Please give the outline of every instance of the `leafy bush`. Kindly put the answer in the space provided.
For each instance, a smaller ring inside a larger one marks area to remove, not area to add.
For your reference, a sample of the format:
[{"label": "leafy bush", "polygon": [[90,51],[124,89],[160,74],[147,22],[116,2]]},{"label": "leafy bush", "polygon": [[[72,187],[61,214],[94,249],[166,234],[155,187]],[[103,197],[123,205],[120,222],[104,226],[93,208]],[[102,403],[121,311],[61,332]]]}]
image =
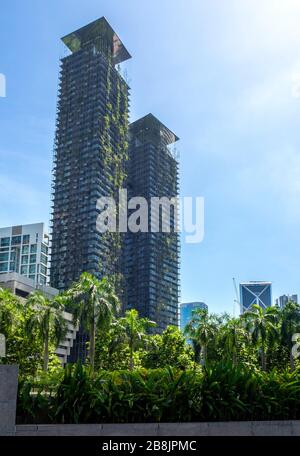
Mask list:
[{"label": "leafy bush", "polygon": [[78,365],[68,366],[61,380],[46,385],[44,381],[36,384],[25,383],[20,387],[18,409],[19,422],[34,423],[50,422],[57,423],[83,423],[108,422],[112,423],[149,422],[170,422],[248,420],[300,419],[300,372],[258,372],[228,363],[219,363],[201,370],[180,370],[173,368],[147,370],[143,369],[132,371],[101,371],[94,375],[88,368]]}]

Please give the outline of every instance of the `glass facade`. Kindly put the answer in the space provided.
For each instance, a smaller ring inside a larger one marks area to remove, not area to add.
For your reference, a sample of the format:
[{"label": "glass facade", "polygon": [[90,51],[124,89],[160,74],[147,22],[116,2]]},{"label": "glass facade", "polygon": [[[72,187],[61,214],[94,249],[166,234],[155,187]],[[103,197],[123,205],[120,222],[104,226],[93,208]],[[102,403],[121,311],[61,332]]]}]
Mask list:
[{"label": "glass facade", "polygon": [[264,309],[272,305],[272,292],[271,294],[272,284],[269,282],[249,282],[240,284],[240,293],[241,309],[241,313],[245,312],[251,308],[253,304],[257,304]]},{"label": "glass facade", "polygon": [[189,303],[182,303],[180,306],[180,328],[183,332],[188,323],[190,322],[192,318],[192,314],[194,310],[199,309],[208,310],[208,306],[203,302],[193,302]]},{"label": "glass facade", "polygon": [[283,295],[276,299],[276,305],[282,309],[285,307],[288,302],[292,302],[297,304],[298,302],[298,295],[296,294],[292,294],[294,295]]},{"label": "glass facade", "polygon": [[[44,232],[44,228],[43,224],[34,224],[17,227],[0,228],[0,273],[4,273],[15,272],[33,279],[36,283],[41,284],[47,283],[48,267],[48,255],[40,253],[43,251],[48,251],[48,237]],[[13,231],[30,232],[30,234],[13,235]],[[37,244],[37,239],[41,241]],[[9,236],[5,235],[9,232]],[[41,262],[43,265],[39,266]]]}]

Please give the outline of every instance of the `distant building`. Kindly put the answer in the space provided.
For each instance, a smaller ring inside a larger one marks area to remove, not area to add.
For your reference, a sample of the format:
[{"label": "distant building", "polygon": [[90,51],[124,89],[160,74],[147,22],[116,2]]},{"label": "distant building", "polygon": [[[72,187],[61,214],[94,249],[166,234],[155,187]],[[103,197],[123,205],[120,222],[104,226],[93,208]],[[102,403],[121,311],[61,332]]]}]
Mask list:
[{"label": "distant building", "polygon": [[284,308],[287,303],[290,302],[298,303],[298,295],[296,294],[292,294],[294,295],[283,295],[276,299],[276,305],[282,309],[283,308]]},{"label": "distant building", "polygon": [[[36,284],[34,280],[14,272],[3,274],[0,275],[0,287],[9,289],[22,300],[26,300],[31,293],[37,290],[39,290],[45,294],[48,298],[52,298],[58,294],[58,290],[49,286]],[[77,328],[75,328],[72,322],[73,318],[72,314],[64,311],[64,318],[67,322],[68,330],[65,340],[60,343],[55,352],[63,365],[67,363],[68,357],[70,355],[70,351],[76,338],[77,332]]]},{"label": "distant building", "polygon": [[259,305],[263,310],[272,305],[272,282],[253,281],[242,283],[240,285],[240,295],[241,313],[243,313],[251,308],[255,304]]},{"label": "distant building", "polygon": [[15,272],[31,279],[37,284],[43,285],[47,283],[49,238],[45,230],[44,222],[43,223],[32,224],[0,228],[0,274],[6,274],[10,272]]},{"label": "distant building", "polygon": [[209,310],[208,309],[208,305],[203,302],[192,302],[188,303],[182,303],[180,306],[180,329],[183,331],[186,326],[190,321],[192,318],[192,312],[197,309]]}]

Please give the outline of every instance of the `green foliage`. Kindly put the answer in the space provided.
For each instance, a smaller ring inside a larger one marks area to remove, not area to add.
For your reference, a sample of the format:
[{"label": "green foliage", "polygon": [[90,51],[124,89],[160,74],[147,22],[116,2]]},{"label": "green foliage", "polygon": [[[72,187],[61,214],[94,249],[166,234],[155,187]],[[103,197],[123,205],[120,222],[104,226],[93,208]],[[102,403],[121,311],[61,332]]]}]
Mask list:
[{"label": "green foliage", "polygon": [[246,323],[246,327],[252,335],[252,339],[253,343],[259,346],[260,350],[261,362],[261,366],[263,370],[266,370],[267,366],[266,350],[267,346],[274,345],[278,336],[276,324],[278,321],[278,309],[274,307],[269,307],[264,311],[259,305],[255,304],[254,306],[243,315],[243,317]]},{"label": "green foliage", "polygon": [[97,328],[101,329],[109,324],[113,316],[119,309],[120,303],[115,293],[114,288],[107,278],[99,280],[91,274],[87,273],[83,273],[79,279],[68,292],[69,305],[73,313],[74,322],[76,325],[80,323],[88,332],[90,341],[89,350],[89,356],[92,369],[94,369],[95,359],[95,354],[96,332]]},{"label": "green foliage", "polygon": [[[33,294],[27,304],[12,295],[9,291],[0,289],[0,331],[7,337],[7,358],[1,361],[20,364],[20,380],[18,406],[18,421],[26,423],[150,422],[170,421],[300,419],[300,362],[292,357],[292,336],[300,331],[300,306],[290,302],[284,309],[270,308],[264,312],[256,306],[238,319],[233,319],[226,315],[210,315],[205,311],[196,311],[185,332],[194,345],[187,344],[185,336],[175,327],[169,327],[160,335],[149,334],[155,323],[140,317],[135,309],[126,312],[124,316],[117,318],[115,314],[119,303],[111,281],[106,279],[98,280],[89,274],[84,274],[70,291],[50,302],[40,293]],[[90,330],[90,365],[67,366],[63,371],[54,352],[56,343],[63,335],[59,323],[65,302],[74,310],[74,320]],[[48,339],[49,366],[48,372],[44,372],[46,343]],[[92,354],[94,342],[94,364]]]},{"label": "green foliage", "polygon": [[19,307],[19,303],[17,299],[8,289],[4,289],[0,288],[0,331],[7,339],[11,334],[11,330],[13,326],[16,322],[16,313]]},{"label": "green foliage", "polygon": [[239,365],[234,366],[231,362],[220,362],[200,370],[185,370],[169,368],[151,370],[141,369],[133,371],[101,371],[93,374],[90,369],[80,365],[68,366],[60,382],[47,385],[43,383],[31,385],[27,383],[20,388],[18,407],[19,422],[31,422],[82,423],[105,422],[116,423],[151,422],[253,420],[300,419],[300,374],[297,370],[292,373],[285,371],[280,373],[275,371],[258,373]]},{"label": "green foliage", "polygon": [[[105,331],[97,331],[96,338],[95,369],[96,371],[102,369],[111,371],[123,369],[125,370],[130,368],[130,350],[124,332],[124,327],[119,324],[119,320],[115,319]],[[143,358],[145,354],[145,350],[142,347],[133,352],[133,358],[134,366],[137,368],[141,367]]]},{"label": "green foliage", "polygon": [[193,351],[191,346],[187,344],[186,339],[179,329],[170,325],[161,335],[152,336],[149,340],[147,350],[143,362],[143,367],[154,369],[169,366],[181,369],[188,369],[193,367]]},{"label": "green foliage", "polygon": [[31,309],[31,315],[26,319],[25,328],[26,335],[33,341],[38,337],[43,341],[43,369],[47,372],[49,361],[49,346],[51,343],[56,346],[65,338],[67,331],[67,325],[63,316],[64,306],[64,297],[58,296],[51,300],[45,297],[44,293],[38,291],[31,294],[27,300],[26,307]]},{"label": "green foliage", "polygon": [[214,313],[210,315],[206,309],[195,309],[192,313],[192,318],[185,330],[186,335],[190,338],[192,342],[194,347],[195,357],[195,361],[201,360],[202,364],[205,365],[210,353],[209,347],[210,348],[217,334],[218,326],[220,322],[218,318]]},{"label": "green foliage", "polygon": [[136,309],[132,309],[125,312],[125,317],[119,319],[119,325],[123,330],[124,338],[128,345],[130,356],[130,369],[132,370],[134,367],[134,353],[139,349],[144,347],[147,342],[148,338],[146,332],[151,328],[156,327],[156,323],[146,318],[140,318],[138,313]]},{"label": "green foliage", "polygon": [[[39,329],[32,327],[32,331],[28,332],[28,323],[37,315],[37,310],[27,305],[16,297],[8,290],[4,290],[0,289],[0,332],[6,336],[6,357],[0,361],[1,363],[18,364],[21,376],[31,376],[36,375],[43,365],[43,341]],[[55,363],[52,354],[55,348],[50,340],[49,348],[51,359],[51,364]]]}]

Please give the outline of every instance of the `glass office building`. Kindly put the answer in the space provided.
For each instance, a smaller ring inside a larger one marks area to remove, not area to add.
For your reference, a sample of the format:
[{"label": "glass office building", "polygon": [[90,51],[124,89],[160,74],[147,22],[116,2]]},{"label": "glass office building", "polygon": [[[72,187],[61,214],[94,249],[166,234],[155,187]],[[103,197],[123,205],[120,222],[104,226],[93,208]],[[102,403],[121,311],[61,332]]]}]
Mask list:
[{"label": "glass office building", "polygon": [[208,305],[203,302],[192,302],[188,303],[181,303],[180,308],[180,328],[183,332],[186,326],[191,320],[193,315],[193,311],[197,309],[200,309],[208,311]]},{"label": "glass office building", "polygon": [[285,307],[288,302],[292,302],[297,304],[298,302],[298,295],[296,294],[292,294],[294,295],[283,295],[276,299],[276,305],[282,309]]},{"label": "glass office building", "polygon": [[43,223],[25,225],[0,228],[0,274],[4,274],[14,272],[33,280],[36,285],[43,285],[47,284],[48,267],[49,237],[45,230],[45,227]]},{"label": "glass office building", "polygon": [[240,283],[240,295],[241,313],[243,313],[251,308],[253,304],[257,304],[264,310],[272,305],[272,282],[250,281],[252,282]]}]

